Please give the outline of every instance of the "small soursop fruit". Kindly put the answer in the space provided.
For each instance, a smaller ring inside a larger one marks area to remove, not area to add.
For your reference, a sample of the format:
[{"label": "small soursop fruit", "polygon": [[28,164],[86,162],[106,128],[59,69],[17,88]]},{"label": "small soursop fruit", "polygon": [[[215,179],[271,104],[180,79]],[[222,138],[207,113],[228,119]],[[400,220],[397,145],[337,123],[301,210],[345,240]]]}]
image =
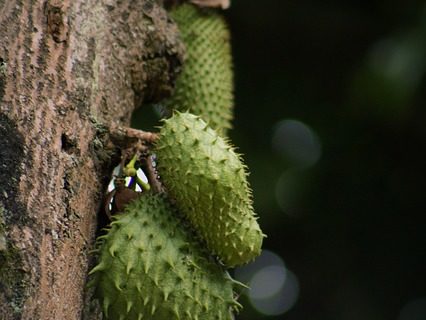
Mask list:
[{"label": "small soursop fruit", "polygon": [[221,134],[226,135],[227,130],[231,127],[231,122],[233,115],[233,74],[229,30],[222,16],[214,10],[202,9],[190,4],[182,4],[171,11],[171,16],[178,25],[187,53],[183,69],[176,82],[175,91],[172,97],[165,102],[165,106],[182,111],[187,111],[200,116],[214,129],[218,130]]},{"label": "small soursop fruit", "polygon": [[194,242],[183,226],[170,205],[163,196],[147,194],[130,203],[123,214],[115,216],[108,233],[100,238],[99,264],[89,273],[93,274],[92,284],[96,285],[96,295],[103,309],[105,318],[114,320],[123,319],[131,320],[136,319],[183,319],[187,320],[198,319],[218,319],[229,320],[233,319],[232,313],[240,307],[233,295],[234,280],[214,261]]},{"label": "small soursop fruit", "polygon": [[176,201],[176,205],[192,224],[204,240],[211,251],[219,257],[226,266],[231,267],[249,262],[260,254],[262,242],[264,236],[260,229],[252,206],[251,191],[248,185],[246,172],[239,155],[233,151],[232,147],[199,117],[188,113],[176,112],[171,118],[165,121],[161,128],[155,149],[158,159],[157,169],[163,182],[170,194]]}]

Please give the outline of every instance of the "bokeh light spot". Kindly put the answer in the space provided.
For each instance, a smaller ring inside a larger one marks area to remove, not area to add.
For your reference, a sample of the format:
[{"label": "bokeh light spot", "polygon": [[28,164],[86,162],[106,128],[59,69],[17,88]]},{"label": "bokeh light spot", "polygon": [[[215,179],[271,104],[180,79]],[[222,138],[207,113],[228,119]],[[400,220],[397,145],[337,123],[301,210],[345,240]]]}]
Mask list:
[{"label": "bokeh light spot", "polygon": [[249,264],[235,269],[235,278],[239,281],[248,284],[256,272],[261,269],[267,266],[276,266],[285,267],[284,262],[280,256],[269,250],[263,248],[261,255],[257,257],[255,261]]},{"label": "bokeh light spot", "polygon": [[237,280],[248,284],[250,288],[246,293],[253,307],[259,312],[266,315],[279,315],[291,309],[298,299],[299,293],[299,286],[297,278],[291,271],[286,268],[283,259],[276,254],[268,250],[263,250],[262,254],[252,264],[235,269],[235,277]]},{"label": "bokeh light spot", "polygon": [[291,271],[287,270],[286,273],[286,277],[283,285],[281,289],[275,294],[269,297],[261,299],[257,299],[250,295],[250,300],[254,308],[259,312],[263,314],[273,316],[282,314],[286,312],[292,308],[297,301],[299,294],[299,283],[296,276]]},{"label": "bokeh light spot", "polygon": [[417,86],[424,72],[425,67],[424,56],[424,51],[419,46],[417,39],[414,37],[408,37],[404,39],[395,39],[391,38],[385,39],[379,42],[372,48],[369,59],[370,64],[374,71],[382,74],[388,78],[395,81],[400,85],[411,87]]},{"label": "bokeh light spot", "polygon": [[251,289],[249,294],[252,299],[265,299],[270,297],[278,293],[281,289],[285,282],[286,278],[286,269],[282,266],[272,265],[263,268],[256,273],[252,278],[250,282],[250,287]]},{"label": "bokeh light spot", "polygon": [[318,161],[321,155],[321,146],[320,141],[316,133],[306,124],[300,121],[291,119],[279,121],[275,126],[272,142],[273,149],[287,160],[298,166],[312,166]]},{"label": "bokeh light spot", "polygon": [[398,320],[422,320],[426,319],[426,297],[422,297],[411,301],[406,304],[401,310],[399,315]]}]

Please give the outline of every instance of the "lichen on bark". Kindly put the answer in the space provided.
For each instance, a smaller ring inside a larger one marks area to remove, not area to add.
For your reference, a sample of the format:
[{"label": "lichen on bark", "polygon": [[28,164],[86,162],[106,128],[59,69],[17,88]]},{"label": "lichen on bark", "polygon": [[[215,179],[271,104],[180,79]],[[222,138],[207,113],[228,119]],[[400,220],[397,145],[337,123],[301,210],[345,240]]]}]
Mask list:
[{"label": "lichen on bark", "polygon": [[22,144],[23,138],[12,121],[4,115],[0,114],[0,208],[0,309],[5,316],[5,319],[14,319],[21,313],[27,294],[25,288],[29,282],[29,277],[24,270],[21,251],[13,243],[9,238],[13,226],[18,225],[25,226],[28,222],[28,218],[24,209],[20,201],[17,197],[18,191],[18,183],[22,173],[21,164],[24,154]]},{"label": "lichen on bark", "polygon": [[23,265],[20,250],[8,243],[6,226],[4,218],[6,211],[0,201],[0,301],[8,301],[7,305],[2,303],[0,305],[3,315],[5,315],[11,319],[19,319],[25,301],[27,297],[25,288],[29,285],[29,278],[22,268]]}]

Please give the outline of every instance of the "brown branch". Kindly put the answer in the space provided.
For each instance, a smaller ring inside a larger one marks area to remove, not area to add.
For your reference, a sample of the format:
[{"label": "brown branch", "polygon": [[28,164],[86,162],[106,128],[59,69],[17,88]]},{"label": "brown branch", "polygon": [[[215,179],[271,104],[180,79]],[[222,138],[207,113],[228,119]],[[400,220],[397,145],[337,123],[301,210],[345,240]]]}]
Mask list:
[{"label": "brown branch", "polygon": [[[187,1],[196,5],[200,7],[211,7],[215,8],[228,9],[230,6],[230,0],[187,0]],[[185,0],[164,0],[164,5],[168,8],[178,5],[179,5],[185,2]]]},{"label": "brown branch", "polygon": [[153,192],[158,193],[164,193],[165,189],[163,185],[160,180],[160,178],[156,169],[155,164],[154,155],[148,155],[148,156],[144,158],[143,167],[148,179],[149,183],[151,186]]},{"label": "brown branch", "polygon": [[148,132],[128,127],[124,127],[116,125],[112,125],[110,129],[110,138],[113,143],[118,146],[122,149],[134,149],[137,145],[140,151],[146,150],[146,146],[154,144],[158,137],[158,133]]},{"label": "brown branch", "polygon": [[220,7],[221,9],[225,9],[229,8],[230,4],[230,0],[190,0],[190,2],[202,7]]},{"label": "brown branch", "polygon": [[114,127],[111,131],[111,140],[118,146],[122,148],[122,161],[121,165],[124,166],[124,163],[128,161],[136,154],[141,161],[142,167],[147,177],[153,192],[158,193],[163,193],[165,190],[159,178],[155,163],[155,156],[151,152],[151,148],[152,146],[158,138],[158,134],[144,131],[132,128],[120,127]]}]

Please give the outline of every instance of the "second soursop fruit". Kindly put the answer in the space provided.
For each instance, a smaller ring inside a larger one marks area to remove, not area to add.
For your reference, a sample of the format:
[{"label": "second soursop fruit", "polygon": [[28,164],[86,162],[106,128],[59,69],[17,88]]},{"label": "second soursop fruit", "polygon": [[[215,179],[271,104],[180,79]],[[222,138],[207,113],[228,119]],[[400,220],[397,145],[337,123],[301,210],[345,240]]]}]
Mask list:
[{"label": "second soursop fruit", "polygon": [[186,48],[187,54],[182,72],[177,79],[175,91],[171,98],[166,101],[166,106],[182,111],[187,111],[200,116],[214,129],[218,130],[221,134],[226,135],[227,130],[231,127],[231,122],[233,115],[233,74],[229,30],[222,16],[217,12],[211,9],[202,9],[190,4],[183,4],[172,10],[170,14],[177,24]]},{"label": "second soursop fruit", "polygon": [[162,196],[148,194],[127,205],[125,212],[115,217],[115,221],[111,223],[111,228],[106,235],[101,237],[99,263],[91,272],[96,289],[96,296],[100,301],[106,319],[125,319],[129,320],[146,319],[171,320],[178,319],[187,320],[204,319],[209,320],[218,319],[229,320],[233,319],[232,313],[240,306],[233,298],[234,282],[224,270],[204,252],[185,230],[168,202]]},{"label": "second soursop fruit", "polygon": [[226,266],[231,267],[249,262],[260,254],[263,236],[252,208],[251,191],[248,184],[245,168],[239,156],[228,143],[206,124],[200,117],[187,113],[176,112],[171,118],[166,120],[161,128],[155,149],[158,159],[158,171],[167,189],[175,200],[177,206],[193,225],[199,234],[205,241],[210,250],[218,256]]}]

